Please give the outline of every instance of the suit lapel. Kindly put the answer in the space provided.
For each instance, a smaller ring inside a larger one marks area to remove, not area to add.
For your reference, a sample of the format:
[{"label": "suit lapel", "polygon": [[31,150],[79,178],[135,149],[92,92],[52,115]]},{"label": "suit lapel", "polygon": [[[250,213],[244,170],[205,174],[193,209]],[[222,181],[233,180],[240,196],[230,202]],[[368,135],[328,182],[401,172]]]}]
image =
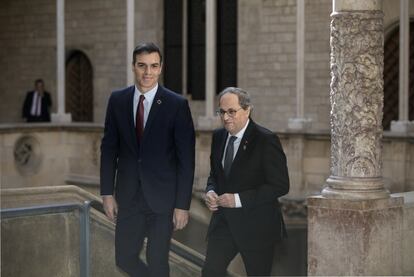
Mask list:
[{"label": "suit lapel", "polygon": [[250,121],[243,136],[239,146],[238,150],[234,159],[231,167],[229,176],[231,176],[231,173],[235,167],[239,166],[238,165],[244,158],[249,149],[249,145],[251,145],[254,140],[256,133],[256,127],[254,122],[250,119]]},{"label": "suit lapel", "polygon": [[134,116],[133,103],[134,98],[135,86],[131,86],[127,91],[125,99],[125,111],[127,111],[128,128],[130,133],[133,147],[135,150],[138,155],[138,144],[137,140],[136,131],[134,120]]},{"label": "suit lapel", "polygon": [[218,148],[216,148],[216,152],[217,151],[215,156],[219,158],[218,159],[216,162],[218,163],[218,168],[220,169],[220,173],[223,174],[224,174],[224,170],[222,164],[222,163],[224,152],[225,147],[228,135],[228,132],[223,128],[221,132],[219,133],[217,142]]},{"label": "suit lapel", "polygon": [[152,104],[144,130],[143,137],[143,143],[149,132],[152,126],[157,113],[163,104],[164,94],[164,92],[161,86],[159,85],[153,101]]}]

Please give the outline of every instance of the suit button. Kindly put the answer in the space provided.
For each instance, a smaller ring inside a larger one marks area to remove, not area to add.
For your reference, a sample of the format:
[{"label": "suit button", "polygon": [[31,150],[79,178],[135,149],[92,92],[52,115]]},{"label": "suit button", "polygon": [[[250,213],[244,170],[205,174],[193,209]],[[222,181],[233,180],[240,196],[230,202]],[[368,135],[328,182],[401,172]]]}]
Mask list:
[{"label": "suit button", "polygon": [[140,159],[138,159],[138,161],[140,164],[142,160]]}]

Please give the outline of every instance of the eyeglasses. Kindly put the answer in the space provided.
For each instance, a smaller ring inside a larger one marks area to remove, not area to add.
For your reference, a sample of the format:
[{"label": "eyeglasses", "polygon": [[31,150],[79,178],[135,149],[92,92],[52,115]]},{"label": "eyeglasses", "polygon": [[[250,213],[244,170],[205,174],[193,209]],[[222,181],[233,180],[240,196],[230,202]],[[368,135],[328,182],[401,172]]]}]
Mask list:
[{"label": "eyeglasses", "polygon": [[218,116],[223,117],[227,113],[228,116],[230,117],[234,117],[238,111],[242,109],[243,108],[240,108],[236,110],[232,109],[230,109],[226,111],[222,109],[217,110],[216,113]]}]

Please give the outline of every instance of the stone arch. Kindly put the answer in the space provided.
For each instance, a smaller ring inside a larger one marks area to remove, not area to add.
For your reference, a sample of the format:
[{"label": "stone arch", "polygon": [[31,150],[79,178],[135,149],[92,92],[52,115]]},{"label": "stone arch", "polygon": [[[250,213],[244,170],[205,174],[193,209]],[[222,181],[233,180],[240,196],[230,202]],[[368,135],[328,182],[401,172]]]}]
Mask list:
[{"label": "stone arch", "polygon": [[93,69],[90,60],[85,53],[79,50],[75,50],[70,53],[66,63],[66,111],[72,115],[72,120],[76,122],[93,122]]}]

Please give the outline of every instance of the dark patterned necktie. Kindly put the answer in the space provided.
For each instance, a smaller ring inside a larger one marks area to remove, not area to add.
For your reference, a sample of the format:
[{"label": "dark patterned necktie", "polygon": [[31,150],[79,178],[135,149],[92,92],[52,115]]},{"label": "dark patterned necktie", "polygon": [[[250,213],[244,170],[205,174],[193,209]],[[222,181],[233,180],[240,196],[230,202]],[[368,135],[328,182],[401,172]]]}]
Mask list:
[{"label": "dark patterned necktie", "polygon": [[139,102],[137,106],[136,117],[136,131],[138,142],[141,141],[142,136],[144,131],[144,107],[143,102],[145,98],[143,95],[140,95]]},{"label": "dark patterned necktie", "polygon": [[223,168],[226,176],[228,176],[229,175],[233,159],[234,153],[234,141],[238,138],[235,136],[231,136],[228,142],[225,155],[224,162],[224,166]]}]

